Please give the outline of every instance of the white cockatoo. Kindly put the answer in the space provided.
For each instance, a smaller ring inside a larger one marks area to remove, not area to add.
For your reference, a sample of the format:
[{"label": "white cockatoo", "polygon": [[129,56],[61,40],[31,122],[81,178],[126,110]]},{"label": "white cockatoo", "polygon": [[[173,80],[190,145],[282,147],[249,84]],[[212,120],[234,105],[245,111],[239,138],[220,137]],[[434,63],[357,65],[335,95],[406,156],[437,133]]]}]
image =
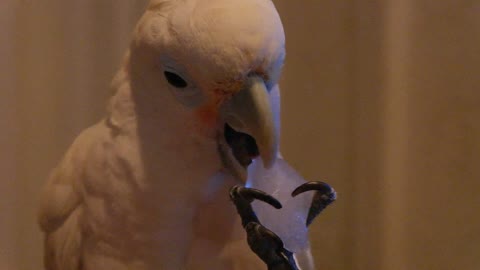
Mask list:
[{"label": "white cockatoo", "polygon": [[[249,249],[244,238],[237,238],[242,229],[235,210],[228,197],[230,186],[247,182],[247,167],[256,157],[263,170],[273,167],[278,156],[278,121],[274,120],[278,113],[278,82],[285,55],[285,34],[278,14],[271,0],[152,0],[135,29],[130,47],[123,64],[112,83],[113,94],[110,98],[106,117],[80,134],[52,174],[43,191],[39,219],[41,228],[45,234],[45,264],[47,270],[127,270],[265,269],[265,265]],[[308,259],[309,249],[304,249],[301,256]]]}]

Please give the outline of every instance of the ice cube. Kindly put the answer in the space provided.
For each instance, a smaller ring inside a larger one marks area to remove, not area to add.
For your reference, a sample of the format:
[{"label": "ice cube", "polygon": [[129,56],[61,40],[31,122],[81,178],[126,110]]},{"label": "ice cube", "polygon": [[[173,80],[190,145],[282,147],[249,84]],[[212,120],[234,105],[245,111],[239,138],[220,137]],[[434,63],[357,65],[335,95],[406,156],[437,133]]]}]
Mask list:
[{"label": "ice cube", "polygon": [[306,226],[306,220],[308,212],[313,196],[313,192],[302,193],[294,198],[290,195],[294,189],[306,182],[286,161],[281,158],[277,159],[273,167],[269,169],[264,169],[261,159],[257,158],[254,163],[250,165],[247,186],[261,190],[271,195],[281,202],[283,209],[276,209],[269,205],[263,202],[257,201],[253,202],[253,207],[261,223],[280,237],[284,243],[285,248],[295,253],[305,250],[309,247],[308,236],[308,230]]}]

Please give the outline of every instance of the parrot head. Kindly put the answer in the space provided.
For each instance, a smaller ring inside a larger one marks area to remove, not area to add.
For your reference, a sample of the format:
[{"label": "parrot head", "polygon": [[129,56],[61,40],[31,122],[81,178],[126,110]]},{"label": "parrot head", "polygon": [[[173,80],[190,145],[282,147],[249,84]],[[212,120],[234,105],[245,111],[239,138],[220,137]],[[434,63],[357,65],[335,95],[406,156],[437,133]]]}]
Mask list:
[{"label": "parrot head", "polygon": [[155,92],[157,96],[151,96],[152,102],[159,108],[168,108],[173,112],[197,123],[198,130],[208,133],[215,140],[218,153],[223,167],[238,179],[245,181],[247,168],[254,158],[260,157],[267,168],[272,166],[278,152],[278,135],[276,131],[269,93],[278,83],[285,55],[285,41],[283,27],[276,9],[271,0],[152,0],[135,31],[130,53],[132,72],[141,76],[144,90]]}]

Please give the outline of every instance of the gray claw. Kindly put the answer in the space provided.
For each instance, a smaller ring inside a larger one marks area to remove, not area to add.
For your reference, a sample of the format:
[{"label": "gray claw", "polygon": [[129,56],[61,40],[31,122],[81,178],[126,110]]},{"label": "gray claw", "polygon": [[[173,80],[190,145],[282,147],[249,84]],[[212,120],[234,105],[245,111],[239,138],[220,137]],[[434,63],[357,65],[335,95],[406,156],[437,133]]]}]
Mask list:
[{"label": "gray claw", "polygon": [[237,199],[239,195],[240,196],[244,199],[250,203],[255,199],[262,201],[271,205],[275,208],[278,209],[282,208],[282,206],[280,202],[276,199],[263,191],[257,189],[251,188],[246,188],[237,185],[232,188],[230,192],[230,197],[232,200]]},{"label": "gray claw", "polygon": [[262,201],[271,205],[277,209],[283,208],[281,204],[278,200],[264,192],[260,190],[251,188],[246,188],[238,185],[230,188],[230,197],[232,201],[235,205],[237,209],[237,211],[241,218],[243,227],[245,227],[248,223],[253,222],[260,223],[251,205],[252,202],[256,199]]},{"label": "gray claw", "polygon": [[317,216],[329,205],[336,200],[336,193],[334,189],[329,185],[323,182],[315,181],[311,182],[308,182],[296,188],[292,193],[292,198],[302,193],[309,191],[316,191],[311,204],[306,222],[306,226],[309,226],[315,218]]}]

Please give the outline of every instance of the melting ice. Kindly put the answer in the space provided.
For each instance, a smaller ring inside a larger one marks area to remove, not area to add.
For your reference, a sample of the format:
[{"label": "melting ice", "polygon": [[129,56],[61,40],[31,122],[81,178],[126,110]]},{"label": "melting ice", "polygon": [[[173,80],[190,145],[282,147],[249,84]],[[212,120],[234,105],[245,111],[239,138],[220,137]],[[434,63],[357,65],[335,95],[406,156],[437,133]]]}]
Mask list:
[{"label": "melting ice", "polygon": [[281,202],[283,209],[275,209],[272,206],[260,201],[254,201],[253,207],[261,223],[280,237],[287,249],[295,253],[302,251],[309,247],[308,240],[308,231],[306,225],[306,220],[314,192],[307,192],[299,195],[294,198],[290,195],[294,189],[306,182],[284,159],[278,158],[273,167],[267,170],[263,166],[261,159],[257,159],[250,165],[247,186],[261,190],[271,195]]}]

